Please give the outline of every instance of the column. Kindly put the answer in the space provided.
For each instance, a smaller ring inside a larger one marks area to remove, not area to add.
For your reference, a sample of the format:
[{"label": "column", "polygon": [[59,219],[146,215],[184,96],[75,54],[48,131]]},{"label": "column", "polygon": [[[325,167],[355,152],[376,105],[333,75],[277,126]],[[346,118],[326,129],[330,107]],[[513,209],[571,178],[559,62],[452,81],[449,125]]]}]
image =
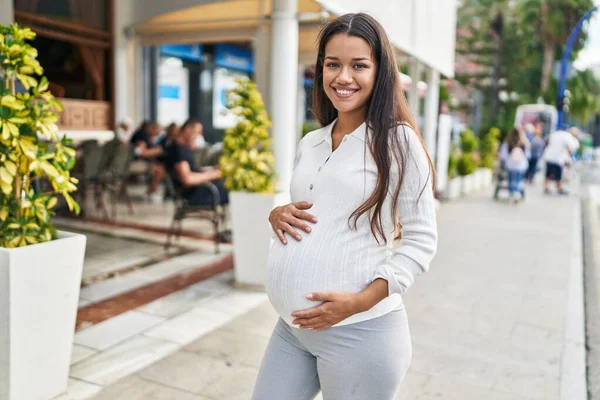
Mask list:
[{"label": "column", "polygon": [[14,23],[14,15],[13,0],[0,0],[0,24],[7,25]]},{"label": "column", "polygon": [[409,65],[409,73],[412,80],[411,86],[408,99],[410,108],[413,115],[418,125],[420,114],[420,104],[417,87],[420,80],[421,72],[421,65],[418,59],[412,58]]},{"label": "column", "polygon": [[137,110],[134,109],[134,95],[136,91],[136,80],[134,76],[135,53],[134,40],[133,38],[134,32],[130,29],[132,17],[132,5],[131,1],[114,1],[114,55],[113,59],[114,65],[114,91],[113,106],[115,110],[114,114],[116,121],[128,116],[135,119],[136,125],[139,121],[135,115]]},{"label": "column", "polygon": [[273,6],[271,30],[270,75],[269,83],[270,89],[270,114],[272,121],[272,133],[276,163],[276,171],[278,175],[278,191],[287,192],[290,185],[296,146],[297,116],[297,109],[298,39],[297,0],[273,0]]},{"label": "column", "polygon": [[428,86],[425,104],[424,127],[423,133],[425,145],[431,156],[435,159],[436,139],[439,104],[439,89],[440,75],[438,71],[431,68],[427,71],[427,82]]},{"label": "column", "polygon": [[254,75],[255,81],[262,96],[266,107],[270,111],[269,94],[269,84],[270,76],[269,72],[270,68],[270,42],[269,29],[266,24],[262,24],[257,31],[253,45],[255,65],[255,71]]}]

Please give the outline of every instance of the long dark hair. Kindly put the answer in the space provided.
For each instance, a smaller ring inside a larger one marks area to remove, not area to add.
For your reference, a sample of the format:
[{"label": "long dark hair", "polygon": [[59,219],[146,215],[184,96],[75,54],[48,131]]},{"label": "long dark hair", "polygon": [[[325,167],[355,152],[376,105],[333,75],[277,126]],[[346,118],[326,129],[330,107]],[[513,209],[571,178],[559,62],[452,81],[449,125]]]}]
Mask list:
[{"label": "long dark hair", "polygon": [[[370,46],[373,58],[377,66],[377,72],[372,96],[367,103],[365,119],[367,124],[367,143],[378,169],[377,183],[373,192],[367,200],[354,211],[350,217],[356,229],[358,217],[366,213],[370,214],[371,231],[377,240],[381,237],[387,242],[382,223],[382,208],[388,192],[392,192],[392,216],[395,226],[396,239],[400,239],[401,225],[398,216],[397,204],[407,159],[402,149],[407,149],[408,141],[404,128],[408,126],[415,130],[424,149],[424,143],[409,108],[400,84],[399,73],[392,46],[381,24],[368,14],[359,13],[355,14],[346,14],[330,22],[320,30],[313,96],[313,113],[321,125],[328,126],[339,116],[337,111],[325,93],[323,85],[323,75],[325,48],[329,40],[336,34],[345,34],[364,39]],[[389,191],[391,180],[390,176],[392,167],[397,169],[399,178],[397,187]],[[431,159],[428,154],[429,170],[428,179],[432,179],[432,185],[435,192],[435,171]],[[401,126],[404,138],[399,137],[395,132]]]}]

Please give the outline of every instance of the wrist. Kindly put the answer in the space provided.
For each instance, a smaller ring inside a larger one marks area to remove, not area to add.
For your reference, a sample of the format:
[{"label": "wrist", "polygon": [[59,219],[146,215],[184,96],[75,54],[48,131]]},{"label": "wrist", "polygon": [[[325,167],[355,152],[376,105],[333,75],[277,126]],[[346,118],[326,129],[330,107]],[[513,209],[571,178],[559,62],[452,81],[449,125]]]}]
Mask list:
[{"label": "wrist", "polygon": [[362,312],[370,310],[373,307],[388,296],[388,282],[383,279],[376,279],[365,289],[357,294],[355,298],[355,308],[358,312]]}]

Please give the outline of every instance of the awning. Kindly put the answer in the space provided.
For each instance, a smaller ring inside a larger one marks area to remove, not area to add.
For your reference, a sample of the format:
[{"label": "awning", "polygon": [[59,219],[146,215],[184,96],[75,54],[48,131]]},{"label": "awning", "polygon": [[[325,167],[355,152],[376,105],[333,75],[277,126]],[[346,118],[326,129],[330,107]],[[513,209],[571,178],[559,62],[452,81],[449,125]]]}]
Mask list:
[{"label": "awning", "polygon": [[[299,32],[299,58],[301,63],[313,63],[316,56],[316,41],[321,24],[327,19],[349,12],[367,12],[380,20],[396,48],[406,55],[417,57],[420,61],[447,76],[453,76],[454,56],[454,43],[456,20],[456,0],[373,0],[366,2],[362,0],[298,0]],[[184,43],[203,43],[249,41],[255,37],[258,29],[268,23],[271,12],[271,0],[230,0],[228,1],[206,1],[202,4],[171,11],[145,20],[134,25],[134,31],[143,45],[154,45]]]}]

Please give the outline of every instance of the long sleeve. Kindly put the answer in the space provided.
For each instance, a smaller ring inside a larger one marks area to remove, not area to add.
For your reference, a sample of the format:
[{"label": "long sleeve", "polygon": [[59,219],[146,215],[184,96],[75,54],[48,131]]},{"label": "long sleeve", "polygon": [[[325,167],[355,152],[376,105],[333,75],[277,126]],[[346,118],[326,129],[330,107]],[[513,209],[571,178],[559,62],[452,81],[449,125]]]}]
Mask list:
[{"label": "long sleeve", "polygon": [[401,240],[393,243],[391,255],[384,264],[377,266],[373,280],[381,278],[388,281],[388,296],[397,293],[402,294],[412,285],[416,276],[427,271],[437,249],[437,227],[434,196],[432,188],[433,172],[430,168],[425,150],[416,133],[408,127],[402,126],[398,128],[406,163],[397,205],[401,226]]}]

